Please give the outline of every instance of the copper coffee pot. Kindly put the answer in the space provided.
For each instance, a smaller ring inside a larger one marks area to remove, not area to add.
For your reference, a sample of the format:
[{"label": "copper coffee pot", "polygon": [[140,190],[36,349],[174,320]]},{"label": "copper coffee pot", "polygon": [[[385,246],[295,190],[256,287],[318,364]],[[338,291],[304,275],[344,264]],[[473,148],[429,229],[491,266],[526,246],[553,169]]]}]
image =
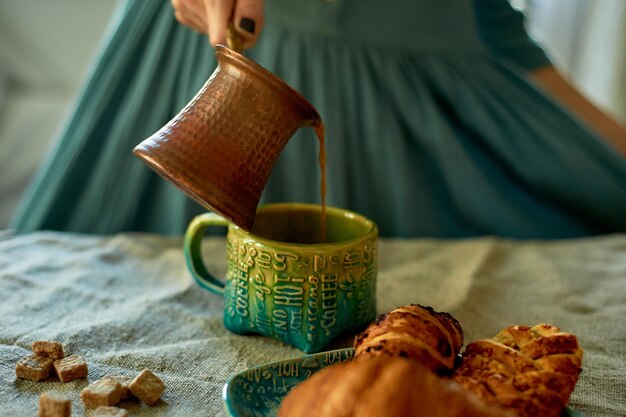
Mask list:
[{"label": "copper coffee pot", "polygon": [[218,60],[217,68],[195,97],[171,120],[157,132],[134,148],[133,153],[140,158],[158,173],[209,210],[216,212],[248,232],[252,227],[261,195],[273,166],[288,141],[300,127],[317,125],[322,122],[319,114],[304,97],[266,69],[225,46],[218,45],[215,52]]}]

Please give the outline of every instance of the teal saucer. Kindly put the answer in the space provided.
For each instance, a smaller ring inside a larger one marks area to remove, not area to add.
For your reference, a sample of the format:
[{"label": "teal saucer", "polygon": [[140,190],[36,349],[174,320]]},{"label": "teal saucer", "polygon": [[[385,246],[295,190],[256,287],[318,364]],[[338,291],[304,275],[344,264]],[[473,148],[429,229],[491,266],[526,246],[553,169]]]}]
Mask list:
[{"label": "teal saucer", "polygon": [[[324,367],[351,359],[355,353],[352,348],[342,349],[306,355],[296,358],[279,361],[253,367],[233,375],[228,379],[224,387],[223,396],[227,413],[232,417],[276,417],[281,402],[290,389]],[[561,417],[583,417],[582,415],[568,407],[563,412]]]}]

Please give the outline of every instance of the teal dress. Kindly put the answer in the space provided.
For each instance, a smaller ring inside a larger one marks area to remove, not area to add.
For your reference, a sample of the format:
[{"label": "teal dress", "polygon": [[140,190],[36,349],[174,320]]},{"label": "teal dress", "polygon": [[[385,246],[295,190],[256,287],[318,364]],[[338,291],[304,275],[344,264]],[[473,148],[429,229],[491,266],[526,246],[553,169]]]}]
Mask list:
[{"label": "teal dress", "polygon": [[[267,0],[266,9],[267,24],[256,46],[245,54],[279,76],[303,94],[318,109],[326,126],[328,158],[328,204],[361,212],[377,222],[382,236],[409,237],[459,237],[491,235],[519,238],[563,238],[626,231],[626,161],[571,114],[543,94],[528,77],[531,70],[549,64],[544,52],[525,34],[523,16],[503,0],[411,0],[388,2],[377,0]],[[175,22],[169,0],[129,0],[121,5],[111,27],[108,39],[54,153],[38,174],[15,215],[12,226],[20,231],[47,229],[104,234],[135,230],[180,235],[193,216],[205,210],[172,185],[156,175],[131,153],[133,147],[159,129],[189,101],[211,74],[217,62],[206,38]],[[301,129],[288,143],[272,171],[261,202],[280,201],[319,202],[318,144],[311,129]]]}]

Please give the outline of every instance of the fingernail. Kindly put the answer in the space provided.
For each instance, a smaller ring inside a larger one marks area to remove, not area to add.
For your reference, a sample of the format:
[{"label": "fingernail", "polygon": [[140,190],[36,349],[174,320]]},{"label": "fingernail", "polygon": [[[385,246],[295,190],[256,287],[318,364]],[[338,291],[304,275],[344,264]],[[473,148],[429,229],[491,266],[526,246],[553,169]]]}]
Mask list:
[{"label": "fingernail", "polygon": [[239,28],[240,28],[250,33],[250,34],[254,34],[255,30],[255,21],[252,19],[246,17],[242,17],[239,23]]}]

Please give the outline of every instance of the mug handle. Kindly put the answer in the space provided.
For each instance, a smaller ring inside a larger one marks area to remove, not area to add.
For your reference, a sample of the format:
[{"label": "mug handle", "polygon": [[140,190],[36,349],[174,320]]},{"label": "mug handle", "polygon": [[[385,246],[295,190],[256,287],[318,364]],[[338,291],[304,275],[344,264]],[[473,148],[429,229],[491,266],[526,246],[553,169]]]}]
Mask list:
[{"label": "mug handle", "polygon": [[203,288],[219,295],[223,295],[225,284],[210,273],[203,262],[201,250],[201,245],[205,230],[211,226],[228,226],[228,221],[217,214],[209,212],[196,216],[190,223],[187,229],[184,239],[184,253],[188,268],[196,282]]}]

